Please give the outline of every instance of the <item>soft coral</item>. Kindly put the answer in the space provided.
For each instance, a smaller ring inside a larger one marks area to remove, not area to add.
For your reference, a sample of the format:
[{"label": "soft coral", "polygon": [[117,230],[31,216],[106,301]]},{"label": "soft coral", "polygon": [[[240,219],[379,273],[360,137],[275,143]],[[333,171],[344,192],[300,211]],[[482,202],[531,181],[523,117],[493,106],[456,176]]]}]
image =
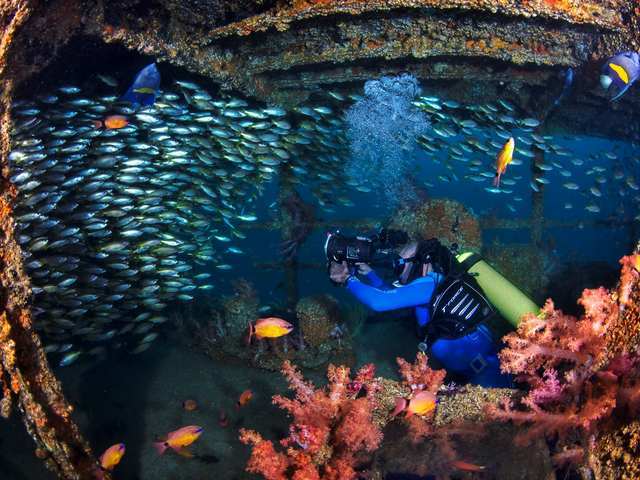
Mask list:
[{"label": "soft coral", "polygon": [[523,317],[517,331],[504,337],[505,347],[500,354],[502,371],[515,374],[517,379],[528,386],[528,393],[515,403],[505,401],[499,406],[487,406],[489,417],[500,420],[509,420],[528,427],[517,438],[524,443],[541,436],[558,440],[555,444],[560,460],[583,458],[576,454],[590,444],[592,436],[602,430],[615,419],[619,421],[638,411],[640,395],[640,363],[636,354],[612,352],[608,343],[607,334],[611,329],[618,328],[623,308],[629,300],[628,292],[637,287],[638,275],[630,270],[636,265],[634,257],[624,257],[620,286],[616,295],[603,288],[584,290],[578,302],[584,309],[584,314],[579,318],[566,315],[555,309],[552,301],[548,300],[539,315],[529,314]]},{"label": "soft coral", "polygon": [[[357,397],[349,387],[351,383],[349,367],[329,365],[327,377],[329,381],[327,387],[319,389],[303,379],[302,374],[289,362],[283,362],[282,371],[295,395],[294,399],[277,395],[273,396],[273,403],[285,410],[293,417],[289,430],[289,436],[280,442],[286,449],[286,453],[278,453],[271,442],[264,441],[256,432],[242,430],[240,440],[254,447],[246,470],[276,480],[282,478],[331,480],[336,479],[348,480],[356,477],[356,455],[361,452],[371,452],[377,449],[382,439],[381,429],[373,422],[372,413],[374,408],[372,396]],[[359,382],[365,382],[363,388],[375,390],[372,366],[367,365],[358,373]],[[289,476],[281,477],[276,476],[284,471]],[[277,459],[275,466],[273,458]]]}]

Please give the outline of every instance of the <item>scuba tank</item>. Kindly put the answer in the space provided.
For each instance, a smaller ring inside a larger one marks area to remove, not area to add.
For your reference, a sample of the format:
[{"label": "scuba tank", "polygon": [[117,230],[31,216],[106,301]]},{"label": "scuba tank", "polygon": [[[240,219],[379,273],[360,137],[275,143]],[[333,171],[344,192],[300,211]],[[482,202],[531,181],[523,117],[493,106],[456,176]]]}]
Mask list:
[{"label": "scuba tank", "polygon": [[540,308],[520,290],[502,275],[482,259],[480,255],[470,252],[467,252],[456,255],[456,259],[465,271],[472,275],[486,297],[505,320],[517,329],[521,316],[528,313],[538,314]]}]

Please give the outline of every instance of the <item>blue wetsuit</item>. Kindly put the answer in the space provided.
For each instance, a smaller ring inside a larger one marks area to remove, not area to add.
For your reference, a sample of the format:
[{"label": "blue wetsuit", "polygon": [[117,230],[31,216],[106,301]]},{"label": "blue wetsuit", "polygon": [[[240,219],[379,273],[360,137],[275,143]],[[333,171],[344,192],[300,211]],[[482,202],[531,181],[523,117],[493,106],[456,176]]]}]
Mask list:
[{"label": "blue wetsuit", "polygon": [[[511,385],[511,378],[501,373],[499,368],[498,347],[487,327],[481,324],[469,334],[456,339],[437,339],[431,346],[431,355],[435,358],[449,371],[466,377],[473,383],[487,387],[505,387]],[[365,276],[366,284],[354,276],[348,278],[346,287],[358,300],[376,312],[381,312],[410,307],[414,308],[417,321],[420,326],[425,326],[430,320],[430,302],[436,287],[443,278],[440,274],[432,272],[403,286],[393,287],[387,285],[375,272],[371,271]]]}]

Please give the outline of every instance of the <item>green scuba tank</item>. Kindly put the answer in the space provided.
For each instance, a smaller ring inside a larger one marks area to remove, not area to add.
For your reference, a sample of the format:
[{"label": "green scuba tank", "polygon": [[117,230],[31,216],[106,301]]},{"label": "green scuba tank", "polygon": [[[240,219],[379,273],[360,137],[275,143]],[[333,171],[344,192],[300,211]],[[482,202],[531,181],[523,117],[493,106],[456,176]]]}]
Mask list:
[{"label": "green scuba tank", "polygon": [[466,252],[457,255],[456,259],[465,268],[468,273],[472,274],[486,297],[500,314],[505,319],[516,329],[521,317],[527,313],[531,313],[538,314],[540,308],[519,289],[482,259],[480,255],[470,252]]}]

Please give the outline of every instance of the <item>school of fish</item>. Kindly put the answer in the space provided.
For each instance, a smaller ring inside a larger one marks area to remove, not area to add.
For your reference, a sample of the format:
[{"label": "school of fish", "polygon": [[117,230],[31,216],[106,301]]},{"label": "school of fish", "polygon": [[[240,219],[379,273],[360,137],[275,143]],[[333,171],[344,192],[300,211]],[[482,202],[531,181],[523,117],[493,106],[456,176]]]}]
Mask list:
[{"label": "school of fish", "polygon": [[[617,144],[612,151],[610,143],[587,154],[574,152],[576,137],[544,135],[537,133],[542,121],[527,116],[514,105],[504,100],[483,104],[465,104],[432,96],[422,96],[413,104],[429,114],[432,124],[431,131],[417,140],[422,150],[421,159],[436,172],[425,183],[428,188],[435,189],[456,184],[466,184],[471,190],[475,184],[489,194],[498,194],[509,212],[526,214],[528,196],[532,192],[539,192],[543,188],[551,189],[547,198],[557,195],[562,195],[562,203],[556,207],[568,210],[581,208],[589,215],[605,213],[640,221],[637,211],[640,203],[639,185],[637,179],[639,168],[638,146]],[[504,172],[498,158],[513,137],[515,147],[510,155],[509,168]],[[499,185],[493,184],[499,176]]]},{"label": "school of fish", "polygon": [[[35,324],[45,340],[47,350],[61,367],[91,356],[102,356],[113,346],[136,354],[146,350],[158,336],[158,327],[168,321],[171,305],[215,292],[214,277],[232,268],[233,257],[242,253],[243,229],[257,220],[253,205],[265,186],[281,168],[289,168],[294,178],[311,186],[316,200],[329,212],[349,199],[335,196],[341,180],[331,173],[342,160],[338,152],[343,148],[342,125],[332,106],[346,99],[340,95],[326,96],[327,105],[297,108],[293,113],[276,106],[255,106],[240,98],[223,95],[215,97],[198,83],[178,80],[153,95],[153,105],[141,108],[120,100],[116,79],[101,74],[88,88],[68,84],[28,101],[14,102],[13,150],[10,154],[11,180],[20,191],[16,208],[17,238],[26,255],[24,263],[32,282]],[[153,91],[145,87],[141,92],[148,97]],[[352,182],[348,188],[360,187]]]}]

